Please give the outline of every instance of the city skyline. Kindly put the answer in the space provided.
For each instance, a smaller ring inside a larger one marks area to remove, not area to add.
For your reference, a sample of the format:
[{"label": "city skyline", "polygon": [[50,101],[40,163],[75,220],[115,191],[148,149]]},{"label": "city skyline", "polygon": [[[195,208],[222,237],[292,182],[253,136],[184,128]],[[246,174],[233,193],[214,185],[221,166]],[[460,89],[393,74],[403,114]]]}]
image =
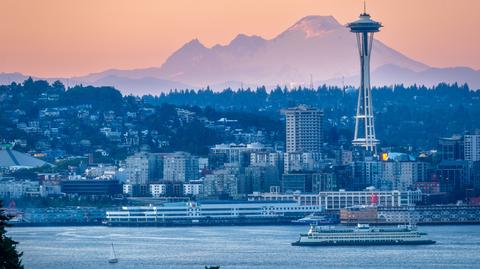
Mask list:
[{"label": "city skyline", "polygon": [[[117,268],[232,268],[370,268],[475,266],[480,248],[480,101],[480,68],[477,46],[480,36],[476,28],[480,4],[462,0],[389,1],[335,0],[315,1],[231,0],[179,1],[127,0],[51,0],[24,2],[5,0],[0,6],[5,23],[0,25],[0,34],[3,38],[0,62],[0,266],[12,269],[35,268],[95,268],[114,263]],[[380,246],[374,251],[366,251],[365,246]],[[339,246],[348,246],[346,253]]]},{"label": "city skyline", "polygon": [[[265,1],[257,4],[251,1],[233,2],[208,1],[200,3],[181,1],[173,3],[163,3],[146,1],[139,5],[129,1],[95,3],[87,2],[63,2],[57,1],[28,3],[4,2],[2,10],[23,12],[3,12],[2,16],[8,22],[0,28],[0,32],[5,39],[1,55],[0,72],[21,72],[28,75],[48,77],[79,76],[112,68],[129,69],[160,66],[168,56],[190,40],[197,38],[208,47],[229,42],[238,34],[257,35],[269,39],[303,17],[310,15],[333,15],[341,24],[346,24],[350,18],[357,17],[362,9],[362,1],[304,1],[292,3]],[[480,54],[474,45],[480,40],[480,34],[472,28],[480,23],[475,13],[480,4],[469,1],[394,1],[384,2],[371,0],[367,2],[367,10],[388,26],[389,30],[378,34],[379,40],[410,57],[433,67],[467,66],[476,69],[480,68]],[[35,39],[34,46],[27,40]]]}]

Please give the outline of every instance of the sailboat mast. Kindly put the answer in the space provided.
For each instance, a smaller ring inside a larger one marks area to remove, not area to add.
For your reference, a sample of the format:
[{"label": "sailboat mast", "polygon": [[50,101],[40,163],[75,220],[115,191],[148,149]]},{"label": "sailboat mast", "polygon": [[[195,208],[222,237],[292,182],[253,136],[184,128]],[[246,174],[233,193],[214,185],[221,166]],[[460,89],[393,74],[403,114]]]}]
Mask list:
[{"label": "sailboat mast", "polygon": [[112,250],[113,258],[116,258],[116,256],[113,243],[111,243]]}]

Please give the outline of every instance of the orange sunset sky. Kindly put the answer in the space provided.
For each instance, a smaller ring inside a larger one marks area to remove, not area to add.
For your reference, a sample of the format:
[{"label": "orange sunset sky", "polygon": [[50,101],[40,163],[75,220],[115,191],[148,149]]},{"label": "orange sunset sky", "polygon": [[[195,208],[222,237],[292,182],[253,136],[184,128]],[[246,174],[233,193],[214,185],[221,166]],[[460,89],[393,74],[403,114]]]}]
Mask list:
[{"label": "orange sunset sky", "polygon": [[[111,68],[126,69],[160,66],[171,53],[193,38],[197,38],[208,47],[217,43],[226,44],[239,33],[260,35],[265,38],[272,38],[306,15],[332,15],[343,24],[356,19],[363,8],[363,0],[174,0],[137,0],[133,1],[119,0],[77,0],[48,0],[36,1],[0,0],[0,38],[0,72],[20,72],[30,75],[49,77],[82,75]],[[367,0],[367,10],[374,19],[382,22],[384,27],[377,37],[391,47],[419,61],[435,67],[466,66],[480,70],[480,0]]]}]

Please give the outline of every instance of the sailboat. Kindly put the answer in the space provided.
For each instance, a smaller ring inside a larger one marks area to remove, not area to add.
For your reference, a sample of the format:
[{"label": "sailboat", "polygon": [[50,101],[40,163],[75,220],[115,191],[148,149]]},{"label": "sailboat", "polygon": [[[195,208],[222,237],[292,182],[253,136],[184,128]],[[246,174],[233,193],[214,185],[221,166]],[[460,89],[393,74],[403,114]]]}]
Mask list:
[{"label": "sailboat", "polygon": [[118,262],[118,258],[116,257],[115,250],[112,242],[111,247],[111,252],[110,257],[108,261],[110,263],[116,263]]}]

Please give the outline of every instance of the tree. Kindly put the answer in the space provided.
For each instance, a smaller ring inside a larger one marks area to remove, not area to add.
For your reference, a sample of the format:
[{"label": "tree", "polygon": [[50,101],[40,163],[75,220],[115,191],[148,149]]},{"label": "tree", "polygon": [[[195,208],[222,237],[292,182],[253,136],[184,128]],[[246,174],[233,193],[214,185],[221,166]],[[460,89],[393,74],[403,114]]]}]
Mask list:
[{"label": "tree", "polygon": [[0,269],[23,269],[23,266],[21,262],[21,257],[24,253],[19,253],[16,248],[16,242],[6,235],[6,230],[5,228],[11,226],[6,222],[11,218],[6,215],[5,211],[2,209],[2,205],[0,200]]}]

